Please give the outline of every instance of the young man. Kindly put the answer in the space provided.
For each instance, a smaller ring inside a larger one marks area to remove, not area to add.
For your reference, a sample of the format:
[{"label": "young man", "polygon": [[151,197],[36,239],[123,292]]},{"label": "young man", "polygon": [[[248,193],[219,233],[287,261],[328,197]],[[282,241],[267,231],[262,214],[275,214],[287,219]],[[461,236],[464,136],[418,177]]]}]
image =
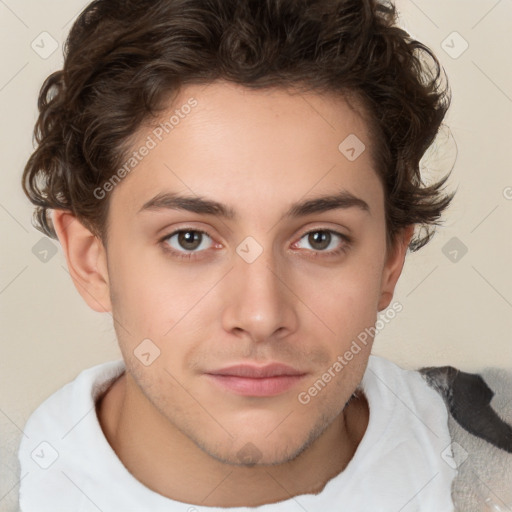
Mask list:
[{"label": "young man", "polygon": [[441,84],[440,66],[430,51],[397,27],[394,8],[371,0],[164,0],[148,1],[96,0],[85,9],[70,31],[63,70],[52,74],[42,87],[36,131],[38,146],[25,168],[24,189],[35,205],[38,228],[61,243],[75,287],[93,310],[111,313],[123,359],[86,370],[42,404],[29,419],[20,449],[21,472],[20,503],[23,511],[184,511],[258,508],[263,511],[328,510],[454,510],[450,487],[457,471],[445,461],[452,445],[445,403],[420,375],[370,354],[378,313],[395,316],[402,306],[392,298],[408,250],[424,246],[452,196],[442,194],[443,181],[425,188],[419,174],[419,161],[436,134],[450,102],[447,88]]}]

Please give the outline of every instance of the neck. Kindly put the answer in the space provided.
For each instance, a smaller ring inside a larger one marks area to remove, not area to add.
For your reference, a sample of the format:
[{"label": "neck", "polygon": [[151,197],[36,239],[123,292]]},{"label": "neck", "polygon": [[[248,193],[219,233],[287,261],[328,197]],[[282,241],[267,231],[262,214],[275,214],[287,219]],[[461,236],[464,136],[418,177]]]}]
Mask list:
[{"label": "neck", "polygon": [[317,440],[293,460],[283,464],[245,466],[229,465],[212,458],[175,427],[147,400],[129,374],[124,373],[97,403],[97,414],[105,436],[121,461],[134,477],[150,489],[173,500],[205,506],[225,507],[246,506],[252,507],[284,500],[300,494],[315,494],[321,491],[327,482],[342,471],[352,458],[366,430],[369,414],[367,401],[364,396],[354,397]]}]

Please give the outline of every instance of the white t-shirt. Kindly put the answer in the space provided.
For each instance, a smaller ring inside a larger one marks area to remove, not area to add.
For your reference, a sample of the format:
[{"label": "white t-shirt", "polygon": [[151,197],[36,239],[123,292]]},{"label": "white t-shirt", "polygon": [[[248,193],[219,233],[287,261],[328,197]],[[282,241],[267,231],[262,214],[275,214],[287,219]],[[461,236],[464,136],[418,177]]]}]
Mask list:
[{"label": "white t-shirt", "polygon": [[[440,396],[428,386],[417,372],[405,370],[380,357],[371,356],[362,383],[362,388],[368,400],[370,412],[368,429],[346,469],[329,481],[319,494],[303,494],[277,503],[254,507],[232,507],[229,512],[327,512],[331,511],[368,512],[410,512],[414,511],[437,512],[454,511],[449,488],[457,472],[450,466],[451,440],[447,425],[447,410]],[[95,411],[95,401],[125,369],[121,360],[101,364],[81,372],[75,380],[67,384],[42,403],[30,417],[25,427],[19,453],[21,467],[20,504],[22,512],[218,512],[226,509],[180,502],[165,497],[147,488],[126,469],[104,436]]]}]

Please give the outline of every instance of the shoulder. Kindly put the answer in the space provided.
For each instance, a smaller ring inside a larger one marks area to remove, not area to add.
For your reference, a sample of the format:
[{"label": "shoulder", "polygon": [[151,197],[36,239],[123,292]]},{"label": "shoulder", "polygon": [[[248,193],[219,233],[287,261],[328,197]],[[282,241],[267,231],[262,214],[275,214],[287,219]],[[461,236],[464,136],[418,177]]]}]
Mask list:
[{"label": "shoulder", "polygon": [[[95,412],[96,401],[117,377],[123,373],[125,366],[121,359],[100,364],[82,371],[76,378],[59,389],[38,406],[26,422],[18,452],[21,480],[19,492],[21,505],[27,510],[37,510],[43,503],[47,503],[50,489],[63,489],[63,477],[69,468],[77,467],[76,461],[86,459],[91,446],[101,444],[102,440],[101,432]],[[68,505],[74,508],[74,502]]]},{"label": "shoulder", "polygon": [[65,427],[67,423],[73,424],[85,411],[93,406],[98,398],[106,391],[114,379],[123,373],[125,367],[122,359],[99,364],[84,370],[73,380],[64,385],[40,404],[30,416],[26,423],[24,431],[27,435],[25,439],[32,434],[39,435],[43,432],[50,432],[54,429],[60,430]]}]

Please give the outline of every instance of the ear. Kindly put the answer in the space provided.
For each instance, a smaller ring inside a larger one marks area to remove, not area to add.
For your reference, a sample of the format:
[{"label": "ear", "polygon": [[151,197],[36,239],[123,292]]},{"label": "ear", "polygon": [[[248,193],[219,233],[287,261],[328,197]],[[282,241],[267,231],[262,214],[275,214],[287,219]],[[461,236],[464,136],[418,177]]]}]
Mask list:
[{"label": "ear", "polygon": [[106,251],[100,239],[89,231],[70,211],[62,210],[54,210],[52,214],[53,224],[66,258],[68,269],[75,286],[82,297],[91,308],[98,312],[110,312],[111,308]]},{"label": "ear", "polygon": [[382,311],[388,307],[393,297],[395,286],[402,271],[408,247],[414,232],[414,225],[409,225],[396,235],[393,246],[389,249],[386,262],[383,271],[381,285],[381,294],[378,305],[378,311]]}]

